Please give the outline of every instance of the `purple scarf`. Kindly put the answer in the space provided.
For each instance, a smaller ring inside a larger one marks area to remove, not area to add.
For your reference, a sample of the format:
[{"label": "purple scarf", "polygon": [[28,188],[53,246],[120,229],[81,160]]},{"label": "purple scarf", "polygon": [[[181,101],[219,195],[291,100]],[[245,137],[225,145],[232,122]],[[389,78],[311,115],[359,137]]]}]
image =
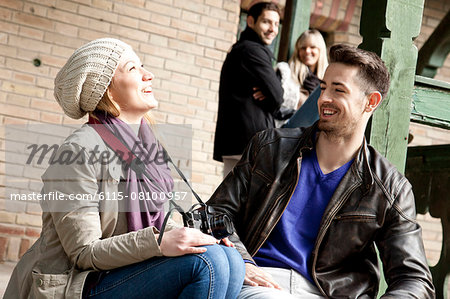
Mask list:
[{"label": "purple scarf", "polygon": [[[139,131],[137,136],[129,125],[115,117],[98,113],[96,115],[100,122],[120,140],[124,143],[125,146],[144,162],[145,170],[153,180],[151,182],[147,176],[138,174],[129,167],[125,167],[125,194],[124,199],[126,203],[127,219],[128,231],[134,231],[151,226],[160,229],[164,220],[164,212],[163,205],[168,199],[167,194],[173,190],[174,184],[170,169],[167,164],[163,159],[163,151],[161,146],[154,135],[150,127],[144,119],[141,120]],[[140,200],[144,194],[147,200]]]}]

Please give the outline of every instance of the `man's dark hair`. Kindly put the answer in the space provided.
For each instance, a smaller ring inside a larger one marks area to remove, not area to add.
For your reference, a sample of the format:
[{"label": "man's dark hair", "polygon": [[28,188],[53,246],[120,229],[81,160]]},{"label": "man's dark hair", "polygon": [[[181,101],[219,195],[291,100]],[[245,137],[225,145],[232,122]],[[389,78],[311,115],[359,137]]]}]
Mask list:
[{"label": "man's dark hair", "polygon": [[346,65],[359,67],[359,77],[362,82],[362,89],[366,88],[366,92],[370,91],[370,89],[374,89],[380,92],[383,98],[384,98],[389,89],[390,83],[390,75],[384,63],[379,56],[372,52],[357,48],[341,44],[330,47],[330,63],[341,63]]},{"label": "man's dark hair", "polygon": [[280,16],[280,10],[278,6],[274,3],[270,2],[261,2],[257,3],[252,6],[251,7],[248,12],[248,16],[252,16],[256,24],[258,18],[262,13],[265,10],[269,10],[276,11]]}]

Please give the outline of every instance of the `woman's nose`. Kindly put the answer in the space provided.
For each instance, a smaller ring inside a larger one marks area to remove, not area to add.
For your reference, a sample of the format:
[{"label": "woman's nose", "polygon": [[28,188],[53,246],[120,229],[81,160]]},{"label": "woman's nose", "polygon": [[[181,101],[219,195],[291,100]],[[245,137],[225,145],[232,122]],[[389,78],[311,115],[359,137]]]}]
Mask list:
[{"label": "woman's nose", "polygon": [[154,79],[154,77],[153,73],[150,72],[143,68],[143,80],[145,81],[149,81]]}]

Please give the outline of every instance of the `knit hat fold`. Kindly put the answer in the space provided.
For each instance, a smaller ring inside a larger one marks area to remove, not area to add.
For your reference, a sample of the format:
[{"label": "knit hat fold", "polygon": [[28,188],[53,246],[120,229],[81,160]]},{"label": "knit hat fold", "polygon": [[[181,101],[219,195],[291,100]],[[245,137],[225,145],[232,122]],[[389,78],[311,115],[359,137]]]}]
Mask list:
[{"label": "knit hat fold", "polygon": [[127,49],[132,50],[129,45],[119,40],[111,38],[102,38],[89,42],[75,51],[58,73],[55,79],[54,96],[66,115],[74,119],[78,119],[84,116],[87,112],[94,111],[110,83],[117,67],[121,56]]}]

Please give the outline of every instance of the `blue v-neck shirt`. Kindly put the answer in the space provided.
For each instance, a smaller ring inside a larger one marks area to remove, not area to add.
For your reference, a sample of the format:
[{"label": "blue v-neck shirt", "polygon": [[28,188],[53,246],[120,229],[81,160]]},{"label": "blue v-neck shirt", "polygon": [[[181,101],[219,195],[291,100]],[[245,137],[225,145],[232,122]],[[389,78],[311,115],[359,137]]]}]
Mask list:
[{"label": "blue v-neck shirt", "polygon": [[325,210],[334,192],[342,179],[352,164],[353,159],[331,173],[323,174],[320,168],[317,158],[315,149],[308,153],[303,155],[298,183],[288,205],[281,218],[268,238],[256,254],[254,258],[255,262],[260,266],[293,269],[300,273],[313,283],[309,261],[317,236],[321,220]]}]

